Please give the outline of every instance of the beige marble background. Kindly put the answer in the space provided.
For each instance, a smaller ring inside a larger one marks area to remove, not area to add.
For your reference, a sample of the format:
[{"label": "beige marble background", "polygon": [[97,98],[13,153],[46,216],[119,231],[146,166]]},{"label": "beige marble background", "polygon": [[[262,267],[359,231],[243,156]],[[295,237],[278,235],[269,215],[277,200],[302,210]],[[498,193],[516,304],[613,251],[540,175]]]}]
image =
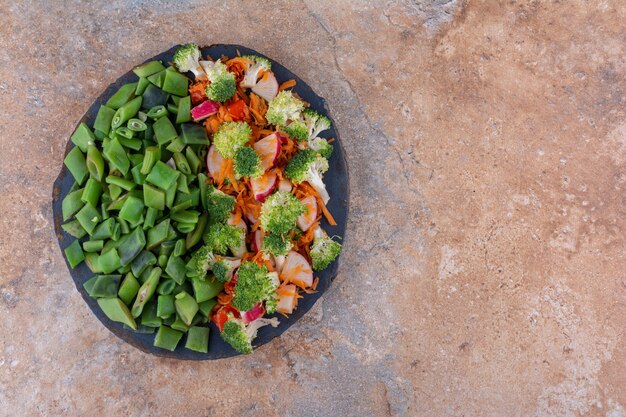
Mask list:
[{"label": "beige marble background", "polygon": [[[626,158],[626,8],[621,0],[516,1],[474,0],[239,2],[116,0],[100,2],[0,0],[0,415],[11,416],[553,416],[626,416],[626,263],[624,257]],[[302,322],[249,357],[194,364],[151,357],[123,344],[96,320],[75,290],[52,231],[51,193],[73,125],[99,93],[128,68],[175,44],[193,40],[200,44],[237,43],[255,48],[291,68],[327,99],[345,148],[350,169],[351,213],[339,275],[331,290]]]}]

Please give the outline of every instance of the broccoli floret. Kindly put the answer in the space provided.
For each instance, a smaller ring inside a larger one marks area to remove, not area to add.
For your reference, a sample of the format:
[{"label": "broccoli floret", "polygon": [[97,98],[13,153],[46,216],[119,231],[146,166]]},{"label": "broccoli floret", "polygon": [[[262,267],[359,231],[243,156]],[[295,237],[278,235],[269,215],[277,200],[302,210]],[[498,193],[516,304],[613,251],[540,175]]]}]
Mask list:
[{"label": "broccoli floret", "polygon": [[252,132],[250,126],[245,122],[223,122],[219,127],[213,137],[213,141],[217,149],[224,158],[234,158],[236,152],[246,144],[251,138]]},{"label": "broccoli floret", "polygon": [[235,198],[226,194],[220,190],[209,185],[207,192],[206,201],[207,210],[209,214],[209,219],[211,223],[224,223],[229,217],[235,206],[236,202]]},{"label": "broccoli floret", "polygon": [[279,192],[270,195],[263,204],[261,210],[260,220],[262,229],[269,232],[280,234],[285,234],[295,228],[298,217],[306,211],[306,208],[301,201],[289,192]]},{"label": "broccoli floret", "polygon": [[207,76],[210,82],[210,83],[206,88],[206,95],[210,100],[218,102],[224,102],[231,98],[236,93],[236,86],[235,75],[227,70],[227,66],[218,60],[212,67],[207,70]]},{"label": "broccoli floret", "polygon": [[281,128],[286,133],[292,138],[296,139],[298,142],[302,142],[308,140],[308,130],[306,125],[301,121],[294,121]]},{"label": "broccoli floret", "polygon": [[342,245],[328,237],[324,231],[318,226],[314,232],[314,241],[310,253],[312,261],[312,268],[317,271],[323,270],[338,257],[342,249]]},{"label": "broccoli floret", "polygon": [[323,158],[329,159],[332,154],[333,150],[333,146],[326,139],[318,137],[309,140],[308,143],[309,148],[315,151],[320,154]]},{"label": "broccoli floret", "polygon": [[237,178],[245,177],[252,178],[259,178],[263,173],[260,164],[261,160],[259,155],[252,147],[245,146],[236,151],[234,159],[234,170]]},{"label": "broccoli floret", "polygon": [[304,123],[307,127],[308,131],[308,139],[310,140],[317,137],[321,132],[330,129],[331,126],[330,119],[310,109],[308,109],[302,112]]},{"label": "broccoli floret", "polygon": [[201,58],[201,53],[199,47],[193,43],[189,43],[179,48],[173,56],[173,61],[180,72],[186,72],[191,71],[194,75],[196,79],[206,79],[207,77],[198,60]]},{"label": "broccoli floret", "polygon": [[267,59],[259,56],[251,55],[247,55],[242,57],[247,59],[251,62],[247,68],[246,68],[244,77],[240,84],[243,87],[251,88],[255,86],[260,75],[261,71],[269,71],[271,68],[271,62]]},{"label": "broccoli floret", "polygon": [[210,245],[204,245],[193,253],[192,257],[186,265],[186,275],[189,277],[197,277],[204,279],[206,275],[208,270],[211,269],[213,263],[215,259]]},{"label": "broccoli floret", "polygon": [[270,101],[266,115],[267,122],[277,126],[281,125],[285,125],[288,120],[298,120],[301,112],[304,108],[304,103],[298,99],[289,90],[282,90],[276,97]]},{"label": "broccoli floret", "polygon": [[241,246],[242,241],[245,241],[245,233],[241,228],[220,223],[217,223],[209,226],[206,230],[203,236],[205,243],[210,247],[213,252],[224,256],[230,248],[237,248]]},{"label": "broccoli floret", "polygon": [[232,279],[235,269],[238,268],[241,262],[239,259],[227,258],[221,258],[215,262],[212,266],[212,271],[216,279],[220,282],[224,283],[229,281]]},{"label": "broccoli floret", "polygon": [[276,256],[286,256],[290,250],[293,246],[291,240],[287,237],[280,234],[272,233],[264,236],[261,247],[261,251],[265,254]]},{"label": "broccoli floret", "polygon": [[329,167],[328,160],[320,155],[315,151],[311,149],[305,149],[298,152],[289,162],[285,168],[285,175],[296,183],[307,181],[318,193],[326,205],[330,197],[322,180],[323,173],[327,171]]},{"label": "broccoli floret", "polygon": [[270,273],[265,265],[260,265],[254,262],[246,261],[242,262],[237,272],[237,283],[234,287],[232,305],[240,311],[249,311],[256,305],[261,302],[266,302],[266,310],[269,314],[275,312],[278,295],[276,293],[279,283],[278,275],[274,272]]},{"label": "broccoli floret", "polygon": [[229,314],[229,319],[224,325],[224,327],[221,333],[223,340],[230,344],[237,352],[245,354],[252,353],[252,342],[257,336],[258,329],[266,325],[272,325],[273,327],[277,327],[279,323],[276,318],[268,319],[260,318],[253,321],[247,325],[241,320],[236,318],[231,314]]}]

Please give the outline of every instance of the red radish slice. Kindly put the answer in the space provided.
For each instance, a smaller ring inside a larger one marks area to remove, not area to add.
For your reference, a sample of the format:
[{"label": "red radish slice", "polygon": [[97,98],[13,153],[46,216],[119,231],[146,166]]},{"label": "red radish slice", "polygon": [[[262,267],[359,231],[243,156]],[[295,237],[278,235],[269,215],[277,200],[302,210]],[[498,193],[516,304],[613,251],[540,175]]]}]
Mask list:
[{"label": "red radish slice", "polygon": [[261,250],[263,237],[264,236],[263,232],[259,229],[257,229],[254,233],[254,237],[251,243],[253,252],[258,252]]},{"label": "red radish slice", "polygon": [[214,102],[210,100],[207,100],[191,109],[191,115],[194,121],[199,121],[205,119],[211,115],[217,113],[220,107],[219,103]]},{"label": "red radish slice", "polygon": [[277,81],[274,75],[271,71],[267,71],[263,76],[256,84],[252,89],[252,93],[253,92],[268,101],[272,100],[277,95],[279,86]]},{"label": "red radish slice", "polygon": [[208,171],[213,180],[216,181],[221,169],[225,163],[225,159],[223,157],[219,152],[214,145],[211,145],[207,154],[206,160]]},{"label": "red radish slice", "polygon": [[246,213],[246,219],[250,222],[248,223],[252,224],[252,225],[256,223],[258,219],[251,213],[249,212]]},{"label": "red radish slice", "polygon": [[278,157],[280,149],[280,141],[276,134],[272,134],[260,140],[253,145],[256,152],[260,155],[261,161],[260,166],[262,170],[266,171],[271,168]]},{"label": "red radish slice", "polygon": [[292,284],[288,284],[278,290],[279,296],[279,301],[277,304],[277,311],[281,313],[290,314],[292,313],[297,303],[297,293],[296,286]]},{"label": "red radish slice", "polygon": [[240,312],[241,318],[244,323],[249,323],[263,316],[265,312],[263,305],[259,303],[259,304],[255,305],[251,310],[244,312]]},{"label": "red radish slice", "polygon": [[291,191],[293,186],[292,185],[291,181],[290,181],[286,179],[282,179],[284,180],[280,180],[278,186],[278,190],[282,192],[289,192]]},{"label": "red radish slice", "polygon": [[244,220],[240,218],[236,223],[235,220],[236,218],[234,214],[231,214],[228,220],[227,219],[227,224],[233,226],[237,226],[242,229],[247,233],[247,226]]},{"label": "red radish slice", "polygon": [[288,282],[293,283],[304,289],[311,286],[313,282],[313,272],[307,260],[300,254],[294,251],[290,251],[286,259],[285,264],[280,275],[283,282]]},{"label": "red radish slice", "polygon": [[314,224],[316,219],[318,215],[318,208],[316,198],[312,196],[308,196],[300,201],[307,207],[307,211],[299,216],[297,220],[297,224],[300,229],[305,232]]},{"label": "red radish slice", "polygon": [[250,180],[251,187],[255,200],[260,202],[264,202],[267,197],[273,192],[277,184],[277,174],[273,171],[269,171],[259,178]]}]

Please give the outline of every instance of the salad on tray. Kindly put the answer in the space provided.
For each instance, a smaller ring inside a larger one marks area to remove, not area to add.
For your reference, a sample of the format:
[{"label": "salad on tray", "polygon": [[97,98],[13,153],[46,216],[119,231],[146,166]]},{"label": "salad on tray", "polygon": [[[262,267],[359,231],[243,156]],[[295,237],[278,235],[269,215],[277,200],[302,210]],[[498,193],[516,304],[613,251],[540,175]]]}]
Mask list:
[{"label": "salad on tray", "polygon": [[277,81],[268,59],[258,56],[203,58],[197,45],[188,43],[177,50],[169,67],[156,60],[133,68],[138,81],[124,85],[101,106],[91,127],[82,122],[70,137],[74,145],[63,161],[76,182],[62,203],[63,231],[76,238],[64,251],[72,269],[83,261],[95,275],[83,284],[87,293],[95,299],[106,316],[134,332],[155,333],[154,346],[174,351],[186,333],[185,348],[207,353],[209,336],[208,321],[214,322],[224,340],[240,353],[252,353],[252,342],[262,326],[279,326],[279,317],[291,314],[297,307],[299,299],[316,290],[318,279],[314,273],[328,267],[341,253],[341,245],[320,227],[322,216],[331,226],[336,224],[326,205],[330,198],[323,181],[333,149],[332,141],[319,135],[330,128],[330,119],[314,111],[292,90],[295,80]]}]

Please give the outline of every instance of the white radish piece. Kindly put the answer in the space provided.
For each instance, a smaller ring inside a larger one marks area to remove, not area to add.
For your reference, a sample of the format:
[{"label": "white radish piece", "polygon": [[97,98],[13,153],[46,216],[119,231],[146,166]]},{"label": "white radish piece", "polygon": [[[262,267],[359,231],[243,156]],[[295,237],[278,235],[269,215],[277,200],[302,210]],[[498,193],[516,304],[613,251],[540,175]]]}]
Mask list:
[{"label": "white radish piece", "polygon": [[265,173],[265,174],[258,178],[251,178],[250,183],[251,187],[255,200],[260,202],[264,202],[267,197],[273,192],[277,184],[277,176],[274,171],[270,171]]},{"label": "white radish piece", "polygon": [[263,98],[269,102],[270,101],[277,96],[279,86],[277,81],[274,75],[271,71],[267,71],[252,89],[252,92]]},{"label": "white radish piece", "polygon": [[280,149],[280,140],[276,134],[272,134],[267,136],[256,142],[253,146],[254,150],[259,154],[261,160],[260,165],[261,169],[265,171],[269,170],[274,164],[278,157]]},{"label": "white radish piece", "polygon": [[310,287],[313,283],[313,272],[311,267],[305,258],[299,253],[294,251],[290,251],[287,256],[285,263],[280,275],[282,282],[289,283],[293,283],[304,289]]},{"label": "white radish piece", "polygon": [[318,215],[318,209],[316,197],[308,196],[300,201],[306,206],[307,211],[299,216],[297,220],[297,224],[300,229],[305,232],[314,224]]}]

